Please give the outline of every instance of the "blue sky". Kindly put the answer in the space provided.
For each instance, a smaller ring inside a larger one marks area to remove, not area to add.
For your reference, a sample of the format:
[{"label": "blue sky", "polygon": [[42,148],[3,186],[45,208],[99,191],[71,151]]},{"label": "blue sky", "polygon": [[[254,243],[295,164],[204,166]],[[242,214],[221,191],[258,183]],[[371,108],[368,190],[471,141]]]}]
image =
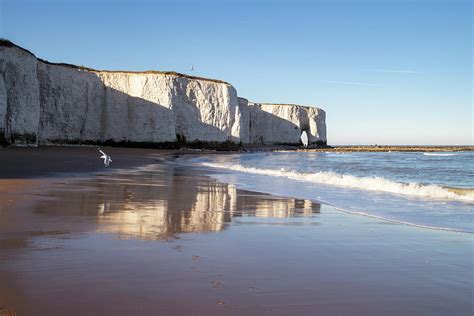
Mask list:
[{"label": "blue sky", "polygon": [[398,0],[360,1],[356,0],[286,1],[245,0],[241,1],[98,1],[46,1],[0,0],[0,35],[30,50],[39,57],[52,61],[72,63],[100,69],[143,70],[153,69],[186,72],[194,64],[196,75],[221,79],[235,85],[239,95],[252,101],[302,104],[320,107],[327,111],[328,143],[336,144],[473,144],[472,73],[473,5],[471,0]]}]

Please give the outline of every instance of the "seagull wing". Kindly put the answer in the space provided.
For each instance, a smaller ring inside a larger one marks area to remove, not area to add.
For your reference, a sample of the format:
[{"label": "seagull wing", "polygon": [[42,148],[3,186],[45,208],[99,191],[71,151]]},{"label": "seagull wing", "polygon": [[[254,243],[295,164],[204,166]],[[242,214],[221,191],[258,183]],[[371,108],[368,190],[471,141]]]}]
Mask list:
[{"label": "seagull wing", "polygon": [[98,149],[101,154],[105,156],[107,155],[102,151],[103,150]]}]

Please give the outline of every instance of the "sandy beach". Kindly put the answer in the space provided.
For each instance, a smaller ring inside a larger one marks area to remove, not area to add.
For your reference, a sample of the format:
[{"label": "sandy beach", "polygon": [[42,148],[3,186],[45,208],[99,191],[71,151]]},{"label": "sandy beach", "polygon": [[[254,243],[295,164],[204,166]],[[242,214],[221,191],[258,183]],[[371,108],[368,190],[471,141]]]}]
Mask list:
[{"label": "sandy beach", "polygon": [[472,234],[423,229],[341,212],[330,206],[311,200],[282,197],[238,189],[209,177],[202,171],[167,162],[180,152],[148,149],[104,148],[114,158],[111,168],[105,169],[94,147],[41,147],[37,148],[11,148],[0,150],[0,281],[0,314],[15,313],[21,315],[393,315],[473,315],[473,261]]},{"label": "sandy beach", "polygon": [[472,104],[472,1],[362,1],[106,1],[0,0],[0,316],[104,315],[343,316],[474,316],[474,150]]}]

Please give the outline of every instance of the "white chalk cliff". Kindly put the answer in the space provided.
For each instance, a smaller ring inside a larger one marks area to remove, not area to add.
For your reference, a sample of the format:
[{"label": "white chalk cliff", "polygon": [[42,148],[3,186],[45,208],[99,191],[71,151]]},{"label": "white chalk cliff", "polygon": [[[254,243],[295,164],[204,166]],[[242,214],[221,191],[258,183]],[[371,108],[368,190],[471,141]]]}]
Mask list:
[{"label": "white chalk cliff", "polygon": [[37,58],[30,52],[6,40],[0,40],[0,143],[19,145],[116,142],[157,144],[175,142],[179,139],[189,142],[224,142],[268,144],[299,144],[302,130],[308,131],[310,143],[326,144],[325,112],[319,108],[295,105],[249,103],[246,99],[238,97],[234,87],[224,81],[189,76],[172,72],[149,71],[145,72],[102,71],[65,64],[54,64]]}]

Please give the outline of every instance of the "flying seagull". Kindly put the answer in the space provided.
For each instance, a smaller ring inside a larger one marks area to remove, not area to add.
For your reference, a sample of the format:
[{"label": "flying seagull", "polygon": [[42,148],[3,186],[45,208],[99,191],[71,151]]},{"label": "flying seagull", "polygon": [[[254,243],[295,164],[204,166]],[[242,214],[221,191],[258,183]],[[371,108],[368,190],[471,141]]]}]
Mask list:
[{"label": "flying seagull", "polygon": [[103,155],[99,157],[104,159],[104,163],[105,167],[108,167],[109,165],[112,161],[111,157],[103,152],[103,151],[99,149],[101,148],[98,148],[99,152]]},{"label": "flying seagull", "polygon": [[302,142],[304,147],[307,147],[308,145],[308,136],[306,131],[303,131],[300,137],[300,138]]}]

